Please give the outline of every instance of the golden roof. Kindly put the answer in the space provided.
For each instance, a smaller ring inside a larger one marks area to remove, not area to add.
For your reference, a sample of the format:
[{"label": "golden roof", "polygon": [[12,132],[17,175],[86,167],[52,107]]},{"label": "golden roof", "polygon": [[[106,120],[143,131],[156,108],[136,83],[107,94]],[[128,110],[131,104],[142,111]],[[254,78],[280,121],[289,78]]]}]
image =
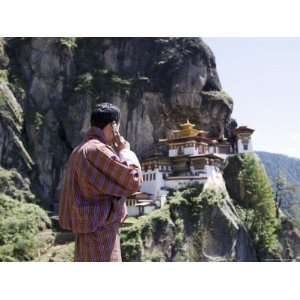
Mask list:
[{"label": "golden roof", "polygon": [[191,123],[190,124],[189,119],[187,119],[187,122],[179,125],[182,129],[178,130],[173,130],[173,134],[175,135],[175,138],[192,137],[199,135],[199,133],[203,133],[206,131],[199,130],[194,128],[195,126],[196,125]]}]

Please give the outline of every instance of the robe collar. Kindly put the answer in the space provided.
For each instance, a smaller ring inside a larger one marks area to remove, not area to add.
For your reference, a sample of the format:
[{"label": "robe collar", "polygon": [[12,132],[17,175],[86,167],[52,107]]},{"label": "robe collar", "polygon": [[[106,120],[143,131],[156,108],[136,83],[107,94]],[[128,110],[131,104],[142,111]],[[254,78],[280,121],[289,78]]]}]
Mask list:
[{"label": "robe collar", "polygon": [[89,140],[93,138],[95,138],[101,141],[102,143],[107,144],[107,141],[104,134],[103,130],[97,127],[93,127],[92,125],[85,135],[84,139],[85,141]]}]

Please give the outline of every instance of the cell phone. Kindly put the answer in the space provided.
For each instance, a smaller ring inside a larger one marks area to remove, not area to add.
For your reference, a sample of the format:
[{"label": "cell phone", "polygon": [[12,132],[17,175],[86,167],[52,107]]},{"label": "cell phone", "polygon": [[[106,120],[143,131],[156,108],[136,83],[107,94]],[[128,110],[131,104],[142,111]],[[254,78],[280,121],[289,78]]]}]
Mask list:
[{"label": "cell phone", "polygon": [[[120,135],[118,129],[117,123],[114,121],[112,123],[112,128],[114,137],[118,136]],[[113,143],[116,148],[118,147],[118,144],[115,142]]]},{"label": "cell phone", "polygon": [[112,123],[112,127],[114,136],[117,135],[119,135],[118,127],[116,122],[114,120]]}]

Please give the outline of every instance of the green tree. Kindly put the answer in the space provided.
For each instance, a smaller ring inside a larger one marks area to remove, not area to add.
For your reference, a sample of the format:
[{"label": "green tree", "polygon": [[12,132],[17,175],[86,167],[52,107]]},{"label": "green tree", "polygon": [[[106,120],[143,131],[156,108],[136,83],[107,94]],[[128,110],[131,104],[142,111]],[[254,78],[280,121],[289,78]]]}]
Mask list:
[{"label": "green tree", "polygon": [[246,208],[249,213],[246,217],[246,224],[251,234],[259,254],[264,257],[269,254],[273,255],[277,255],[280,249],[280,245],[278,241],[277,232],[278,231],[280,222],[276,217],[276,205],[275,205],[273,189],[270,181],[258,157],[253,154],[244,154],[243,165],[239,177],[242,189],[242,195],[246,204]]},{"label": "green tree", "polygon": [[281,169],[278,169],[277,175],[276,178],[274,190],[275,190],[275,195],[276,213],[277,219],[279,216],[279,210],[281,209],[282,205],[286,200],[291,198],[291,194],[293,194],[297,191],[297,187],[289,182]]}]

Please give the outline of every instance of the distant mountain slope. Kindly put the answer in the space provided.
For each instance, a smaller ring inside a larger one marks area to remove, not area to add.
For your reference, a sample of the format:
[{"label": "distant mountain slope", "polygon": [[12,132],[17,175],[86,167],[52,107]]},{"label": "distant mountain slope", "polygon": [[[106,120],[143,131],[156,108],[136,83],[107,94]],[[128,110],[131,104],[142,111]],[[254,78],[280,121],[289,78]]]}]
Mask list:
[{"label": "distant mountain slope", "polygon": [[282,208],[296,218],[300,219],[300,159],[295,158],[284,155],[258,151],[257,153],[261,159],[265,167],[267,172],[273,183],[275,183],[277,175],[279,170],[282,172],[287,179],[289,183],[296,187],[297,191],[289,196],[285,202]]}]

